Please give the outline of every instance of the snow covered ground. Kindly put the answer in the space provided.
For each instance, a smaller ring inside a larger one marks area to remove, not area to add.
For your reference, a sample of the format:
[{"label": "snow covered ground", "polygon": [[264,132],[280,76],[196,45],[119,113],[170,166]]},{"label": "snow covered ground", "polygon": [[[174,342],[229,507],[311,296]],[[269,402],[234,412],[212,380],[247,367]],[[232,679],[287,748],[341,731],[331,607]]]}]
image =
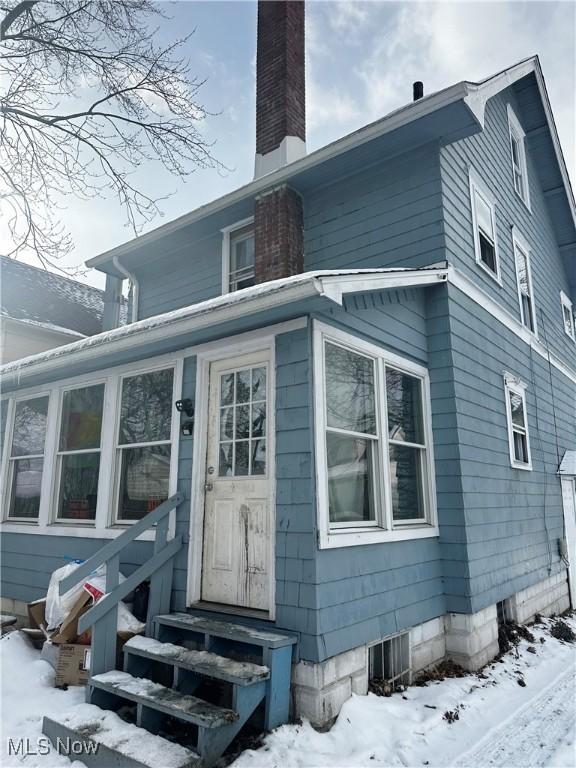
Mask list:
[{"label": "snow covered ground", "polygon": [[[318,733],[308,724],[281,727],[265,738],[263,748],[245,751],[234,763],[234,768],[276,768],[330,766],[352,768],[375,765],[486,768],[575,768],[576,764],[576,646],[560,642],[549,634],[550,621],[532,628],[536,642],[521,641],[518,649],[485,669],[482,676],[472,675],[430,683],[425,687],[412,687],[389,698],[356,696],[346,703],[334,727],[328,733]],[[71,765],[69,761],[40,742],[42,715],[72,709],[84,701],[84,688],[74,688],[64,691],[53,688],[53,671],[20,633],[15,632],[0,638],[1,709],[0,714],[1,741],[0,764],[5,768],[46,768]],[[27,739],[29,747],[49,752],[25,757],[8,755],[9,740]],[[446,712],[457,713],[458,719],[451,723],[444,717]],[[567,621],[576,632],[576,617]],[[527,652],[530,645],[536,653]]]}]

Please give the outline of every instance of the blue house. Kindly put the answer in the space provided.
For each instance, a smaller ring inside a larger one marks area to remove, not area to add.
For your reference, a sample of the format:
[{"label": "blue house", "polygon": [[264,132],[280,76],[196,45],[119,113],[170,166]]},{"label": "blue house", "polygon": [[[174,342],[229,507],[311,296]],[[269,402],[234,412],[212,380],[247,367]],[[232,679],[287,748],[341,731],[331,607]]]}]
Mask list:
[{"label": "blue house", "polygon": [[[209,765],[262,701],[266,728],[287,720],[290,700],[293,714],[328,724],[352,693],[366,693],[371,677],[401,684],[446,658],[477,670],[498,652],[498,622],[561,612],[575,601],[576,349],[573,307],[576,300],[576,208],[537,56],[477,83],[464,81],[425,97],[416,83],[412,102],[350,135],[307,155],[305,147],[303,3],[260,3],[258,41],[256,173],[253,182],[88,262],[106,274],[109,296],[127,279],[133,288],[130,324],[2,367],[3,458],[2,593],[6,608],[43,596],[51,573],[68,556],[90,560],[78,577],[106,559],[111,596],[86,615],[93,628],[92,702],[108,708],[125,699],[137,704],[139,725],[158,731],[158,717],[174,711],[130,687],[132,676],[154,679],[156,666],[174,666],[173,694],[199,702],[198,660],[172,648],[188,637],[188,648],[249,661],[253,698],[240,668],[219,673],[235,692],[225,717],[213,702],[210,719],[191,702],[178,715],[199,729],[197,748]],[[125,673],[114,670],[115,601],[151,577],[148,632],[173,651],[138,641],[127,646]],[[129,578],[118,586],[117,570]]]}]

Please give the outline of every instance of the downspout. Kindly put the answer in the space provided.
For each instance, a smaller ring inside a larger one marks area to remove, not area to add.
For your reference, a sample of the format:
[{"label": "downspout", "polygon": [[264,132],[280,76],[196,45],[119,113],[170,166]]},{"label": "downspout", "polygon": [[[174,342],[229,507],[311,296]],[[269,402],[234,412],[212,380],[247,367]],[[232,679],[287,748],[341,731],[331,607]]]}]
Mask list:
[{"label": "downspout", "polygon": [[139,290],[139,282],[135,275],[127,270],[120,262],[116,254],[113,258],[113,263],[116,268],[124,277],[128,279],[132,287],[132,304],[131,321],[132,323],[137,322],[138,318]]}]

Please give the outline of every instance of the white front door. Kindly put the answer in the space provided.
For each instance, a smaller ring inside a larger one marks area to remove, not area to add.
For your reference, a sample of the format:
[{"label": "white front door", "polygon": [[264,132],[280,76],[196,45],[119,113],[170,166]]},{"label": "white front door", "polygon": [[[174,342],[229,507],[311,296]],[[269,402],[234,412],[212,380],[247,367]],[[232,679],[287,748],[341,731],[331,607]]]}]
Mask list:
[{"label": "white front door", "polygon": [[572,607],[576,607],[576,479],[568,476],[561,479],[566,541],[568,553],[568,571]]},{"label": "white front door", "polygon": [[210,365],[209,397],[202,578],[201,597],[206,601],[266,611],[270,610],[271,574],[271,539],[272,531],[269,487],[270,479],[269,447],[270,425],[270,356],[267,350],[216,362]]}]

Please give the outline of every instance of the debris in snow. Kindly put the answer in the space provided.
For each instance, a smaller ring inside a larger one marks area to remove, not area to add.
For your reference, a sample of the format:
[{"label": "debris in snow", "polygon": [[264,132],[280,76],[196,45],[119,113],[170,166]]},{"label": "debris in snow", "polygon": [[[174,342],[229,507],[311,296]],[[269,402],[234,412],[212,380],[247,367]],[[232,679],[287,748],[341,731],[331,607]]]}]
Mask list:
[{"label": "debris in snow", "polygon": [[498,633],[498,638],[500,654],[506,653],[514,647],[517,647],[521,639],[523,639],[531,643],[535,642],[534,636],[526,626],[513,623],[514,622],[505,622],[499,626]]},{"label": "debris in snow", "polygon": [[447,721],[449,724],[453,724],[454,722],[459,720],[459,713],[457,706],[454,710],[450,710],[445,712],[442,718]]},{"label": "debris in snow", "polygon": [[529,646],[526,648],[527,652],[529,652],[533,654],[536,654],[537,652],[535,647],[533,646]]},{"label": "debris in snow", "polygon": [[444,680],[448,678],[461,678],[470,674],[464,670],[461,666],[451,661],[447,660],[442,662],[434,667],[419,674],[413,685],[418,686],[425,686],[430,682],[435,682]]},{"label": "debris in snow", "polygon": [[568,625],[566,622],[561,619],[557,619],[550,629],[550,634],[557,639],[565,642],[572,643],[576,641],[576,635]]}]

